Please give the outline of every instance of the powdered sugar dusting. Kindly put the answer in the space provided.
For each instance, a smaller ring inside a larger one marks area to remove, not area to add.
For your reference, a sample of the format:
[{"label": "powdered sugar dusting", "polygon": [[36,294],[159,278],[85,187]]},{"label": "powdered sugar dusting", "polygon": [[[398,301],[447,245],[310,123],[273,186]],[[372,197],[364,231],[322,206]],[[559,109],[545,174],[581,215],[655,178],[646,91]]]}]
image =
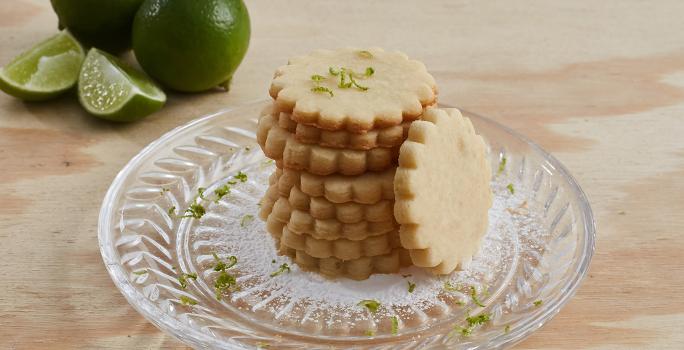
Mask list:
[{"label": "powdered sugar dusting", "polygon": [[[204,277],[211,281],[213,277],[211,251],[223,256],[236,255],[239,262],[232,271],[236,276],[240,290],[226,296],[224,301],[255,319],[273,322],[289,331],[327,335],[363,335],[370,331],[379,335],[392,333],[392,318],[396,317],[400,332],[424,327],[440,322],[461,318],[468,310],[477,308],[468,292],[474,287],[483,302],[496,297],[505,286],[509,272],[515,268],[519,246],[518,238],[532,239],[545,234],[541,220],[526,204],[532,195],[532,191],[514,182],[515,191],[511,194],[504,179],[492,181],[495,198],[489,213],[489,227],[480,252],[465,269],[446,276],[435,276],[417,267],[403,268],[399,274],[377,274],[364,281],[356,281],[344,278],[330,279],[314,273],[301,270],[290,258],[277,255],[274,242],[259,219],[246,223],[242,220],[245,215],[257,215],[258,202],[267,186],[267,177],[270,171],[264,168],[247,171],[250,181],[237,187],[219,202],[208,206],[206,214],[192,232],[190,242],[195,250],[197,269],[204,272]],[[375,314],[357,303],[363,300],[377,300],[381,306]],[[284,263],[288,263],[291,271],[270,277]],[[459,290],[444,290],[447,282]],[[417,286],[409,293],[409,282]]]}]

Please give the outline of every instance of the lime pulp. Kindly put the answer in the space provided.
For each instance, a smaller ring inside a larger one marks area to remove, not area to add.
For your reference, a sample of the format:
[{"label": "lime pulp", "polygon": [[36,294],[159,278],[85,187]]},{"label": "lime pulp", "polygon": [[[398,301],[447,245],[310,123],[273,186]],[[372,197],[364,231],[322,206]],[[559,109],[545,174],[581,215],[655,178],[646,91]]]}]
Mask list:
[{"label": "lime pulp", "polygon": [[40,43],[18,56],[8,64],[0,69],[0,89],[11,95],[25,100],[34,101],[45,100],[61,94],[75,85],[77,81],[80,68],[85,56],[83,49],[77,40],[67,31],[63,31],[58,34]]},{"label": "lime pulp", "polygon": [[166,97],[163,91],[144,74],[125,64],[115,57],[93,47],[88,53],[82,66],[78,83],[78,90],[79,100],[84,108],[91,114],[100,118],[120,122],[126,122],[138,120],[160,109],[166,101]]}]

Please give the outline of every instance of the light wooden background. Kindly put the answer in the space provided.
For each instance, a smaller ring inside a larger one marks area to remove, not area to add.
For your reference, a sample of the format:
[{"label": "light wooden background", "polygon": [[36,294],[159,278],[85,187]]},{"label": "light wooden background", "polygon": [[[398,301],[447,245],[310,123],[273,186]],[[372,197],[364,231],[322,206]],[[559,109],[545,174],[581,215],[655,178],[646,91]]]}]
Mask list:
[{"label": "light wooden background", "polygon": [[[574,299],[551,322],[517,347],[521,349],[684,349],[684,69],[684,2],[678,1],[401,1],[263,1],[249,1],[253,32],[250,50],[235,78],[231,93],[214,92],[196,95],[171,94],[168,104],[161,112],[133,125],[112,125],[85,115],[72,95],[49,103],[27,104],[0,93],[0,349],[169,349],[184,348],[179,342],[157,330],[133,310],[115,288],[101,262],[96,236],[97,214],[104,194],[118,170],[145,145],[174,127],[218,109],[265,97],[273,70],[290,56],[323,47],[375,45],[400,50],[425,62],[438,81],[441,101],[458,105],[510,125],[551,151],[572,171],[589,196],[597,218],[598,242],[590,273]],[[47,0],[0,1],[0,65],[56,30],[56,19]]]}]

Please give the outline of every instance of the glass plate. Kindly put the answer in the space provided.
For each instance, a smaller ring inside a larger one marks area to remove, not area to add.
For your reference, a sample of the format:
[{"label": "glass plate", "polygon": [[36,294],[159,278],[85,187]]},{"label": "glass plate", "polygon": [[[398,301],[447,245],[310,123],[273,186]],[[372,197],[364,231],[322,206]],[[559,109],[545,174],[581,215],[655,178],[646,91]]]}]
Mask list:
[{"label": "glass plate", "polygon": [[[273,241],[256,214],[274,164],[265,158],[255,141],[257,115],[271,101],[261,101],[219,111],[174,129],[142,150],[117,175],[104,199],[99,218],[99,242],[103,259],[112,279],[131,305],[153,324],[191,346],[198,348],[348,348],[371,349],[422,348],[484,349],[505,348],[524,339],[555,315],[574,293],[586,273],[594,248],[595,228],[589,203],[575,180],[559,162],[535,144],[498,123],[464,112],[487,142],[493,171],[492,186],[495,197],[482,250],[464,270],[439,278],[412,267],[393,275],[375,275],[366,281],[330,280],[299,269],[289,258],[277,255]],[[217,297],[214,285],[219,272],[213,270],[216,253],[224,262],[233,254],[239,262],[227,271],[236,278],[236,287]],[[207,212],[199,219],[179,217],[194,200],[200,201]],[[381,303],[376,312],[357,304],[365,298]],[[230,193],[217,200],[213,191],[230,182]],[[205,199],[197,199],[198,188],[204,188]],[[179,281],[179,276],[187,276],[185,289]],[[276,274],[284,263],[291,268]],[[240,180],[240,171],[248,176],[245,182]]]}]

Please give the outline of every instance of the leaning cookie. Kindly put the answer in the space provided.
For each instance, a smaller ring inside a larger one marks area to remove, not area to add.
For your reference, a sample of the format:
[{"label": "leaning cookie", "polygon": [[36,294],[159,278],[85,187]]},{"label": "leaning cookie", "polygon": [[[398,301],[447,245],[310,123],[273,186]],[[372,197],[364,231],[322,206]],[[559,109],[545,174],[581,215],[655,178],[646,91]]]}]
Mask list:
[{"label": "leaning cookie", "polygon": [[336,173],[347,175],[358,175],[370,171],[382,171],[394,166],[398,157],[398,148],[375,148],[368,150],[352,150],[331,148],[315,145],[301,143],[295,139],[294,135],[279,127],[274,117],[267,115],[260,117],[257,133],[257,140],[266,156],[277,161],[281,161],[285,168],[305,171],[318,175],[328,175]]},{"label": "leaning cookie", "polygon": [[487,160],[486,147],[482,137],[476,134],[469,119],[462,117],[458,109],[441,109],[433,108],[427,110],[422,121],[415,121],[410,128],[408,138],[402,146],[394,183],[395,195],[395,218],[401,224],[400,233],[402,246],[409,250],[413,263],[418,266],[431,268],[434,273],[447,274],[471,259],[478,250],[487,228],[488,210],[492,203],[492,194],[489,186],[491,175],[490,165]]},{"label": "leaning cookie", "polygon": [[364,204],[374,204],[382,200],[394,200],[394,190],[393,186],[395,173],[395,168],[375,173],[367,173],[356,176],[333,175],[327,176],[321,176],[293,170],[277,168],[270,179],[276,185],[281,196],[289,196],[292,187],[296,186],[304,193],[312,197],[323,197],[332,203],[343,203],[352,202]]},{"label": "leaning cookie", "polygon": [[345,130],[358,133],[374,129],[398,125],[405,121],[415,120],[422,114],[424,108],[436,102],[436,82],[421,62],[409,59],[405,54],[398,52],[389,52],[379,48],[364,49],[344,48],[333,50],[317,50],[307,55],[291,58],[288,64],[277,69],[269,91],[279,111],[291,112],[293,120],[300,124],[311,125],[321,129],[332,130]]}]

